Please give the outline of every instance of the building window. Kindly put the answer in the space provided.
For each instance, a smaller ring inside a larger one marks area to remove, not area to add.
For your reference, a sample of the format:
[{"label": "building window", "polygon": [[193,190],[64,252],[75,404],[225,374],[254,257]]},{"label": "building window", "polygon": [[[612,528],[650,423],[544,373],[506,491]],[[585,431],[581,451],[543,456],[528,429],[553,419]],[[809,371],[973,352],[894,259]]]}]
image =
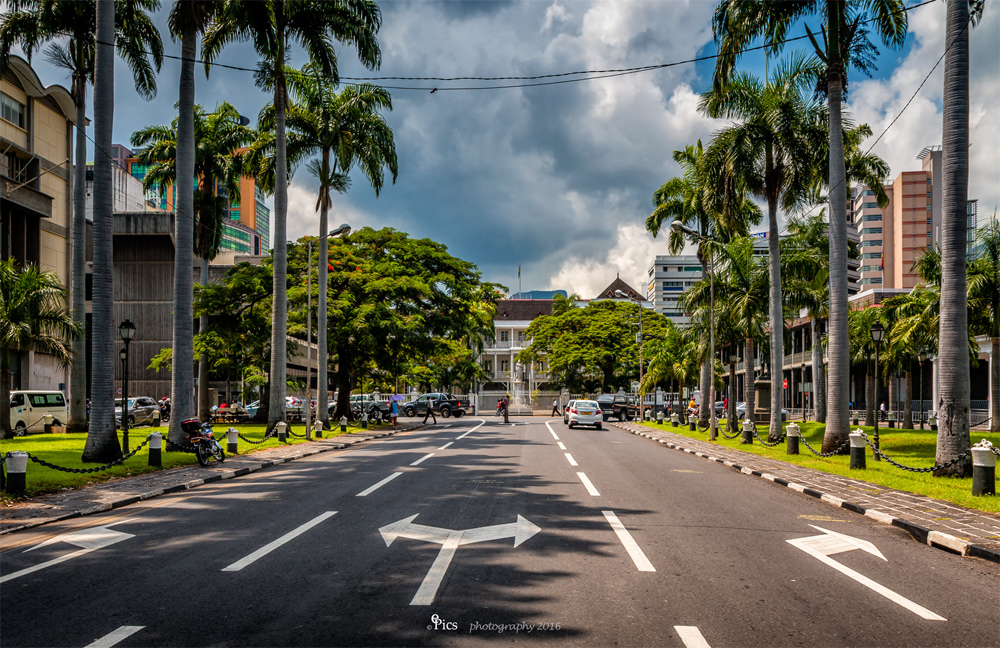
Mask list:
[{"label": "building window", "polygon": [[510,331],[505,330],[500,332],[500,341],[503,342],[509,342],[510,340]]},{"label": "building window", "polygon": [[509,371],[509,360],[501,360],[500,362],[501,372],[505,372]]},{"label": "building window", "polygon": [[862,241],[859,245],[859,247],[882,246],[882,240],[873,240],[869,241]]},{"label": "building window", "polygon": [[26,129],[26,106],[8,95],[4,93],[0,92],[0,117],[22,129]]},{"label": "building window", "polygon": [[883,227],[871,227],[869,228],[864,228],[860,231],[862,235],[879,234],[883,233]]},{"label": "building window", "polygon": [[871,214],[869,215],[865,215],[861,217],[861,222],[882,222],[882,214]]},{"label": "building window", "polygon": [[861,259],[882,259],[882,253],[878,252],[871,252],[869,253],[864,253],[861,255]]},{"label": "building window", "polygon": [[525,332],[523,331],[518,331],[517,334],[517,341],[520,342],[524,342],[526,338],[525,337]]},{"label": "building window", "polygon": [[862,205],[862,209],[874,209],[878,207],[877,202],[864,202]]},{"label": "building window", "polygon": [[699,266],[685,266],[687,267],[683,267],[682,271],[687,272],[701,272],[702,268]]},{"label": "building window", "polygon": [[19,157],[13,152],[8,152],[0,157],[0,175],[4,176],[10,179],[15,183],[19,184],[27,181],[27,172],[28,166],[27,161]]}]

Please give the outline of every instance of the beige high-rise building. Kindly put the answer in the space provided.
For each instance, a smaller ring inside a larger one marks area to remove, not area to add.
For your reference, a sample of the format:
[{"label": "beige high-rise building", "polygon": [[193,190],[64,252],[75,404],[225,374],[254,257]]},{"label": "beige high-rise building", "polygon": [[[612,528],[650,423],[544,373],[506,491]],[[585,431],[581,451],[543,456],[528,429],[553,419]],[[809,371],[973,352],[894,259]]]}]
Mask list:
[{"label": "beige high-rise building", "polygon": [[[0,74],[0,259],[13,259],[20,265],[33,264],[45,271],[56,273],[64,286],[70,287],[72,196],[71,166],[72,140],[76,113],[70,92],[60,85],[45,86],[26,60],[12,54],[8,67]],[[65,389],[68,382],[68,369],[61,366],[52,356],[27,349],[13,349],[11,353],[12,384],[14,389]]]}]

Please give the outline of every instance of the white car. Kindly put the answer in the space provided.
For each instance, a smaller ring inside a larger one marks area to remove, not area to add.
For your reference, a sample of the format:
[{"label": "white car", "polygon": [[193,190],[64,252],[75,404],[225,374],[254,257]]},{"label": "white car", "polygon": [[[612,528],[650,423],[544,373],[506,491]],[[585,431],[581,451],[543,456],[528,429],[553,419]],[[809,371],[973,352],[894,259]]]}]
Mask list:
[{"label": "white car", "polygon": [[568,408],[568,427],[572,428],[578,425],[594,425],[597,430],[602,430],[603,415],[601,409],[596,401],[590,400],[578,400],[573,403],[572,407]]},{"label": "white car", "polygon": [[68,407],[62,392],[54,391],[30,390],[19,390],[10,392],[10,423],[15,436],[22,436],[27,433],[40,433],[44,431],[44,417],[47,413],[52,415],[52,425],[60,425],[68,420]]},{"label": "white car", "polygon": [[563,412],[563,421],[564,425],[568,423],[568,418],[570,409],[574,407],[574,404],[578,401],[574,400],[570,400],[566,405]]}]

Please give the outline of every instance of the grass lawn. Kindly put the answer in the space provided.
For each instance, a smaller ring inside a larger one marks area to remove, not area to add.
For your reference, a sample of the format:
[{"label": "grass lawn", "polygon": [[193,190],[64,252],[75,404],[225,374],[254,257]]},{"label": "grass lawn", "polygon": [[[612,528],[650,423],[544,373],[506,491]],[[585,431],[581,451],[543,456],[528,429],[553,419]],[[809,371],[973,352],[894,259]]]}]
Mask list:
[{"label": "grass lawn", "polygon": [[[29,461],[27,472],[26,497],[49,493],[181,466],[197,464],[195,454],[180,452],[161,452],[163,468],[148,466],[148,448],[144,448],[120,466],[95,473],[82,474],[57,471]],[[95,465],[82,463],[81,458],[86,439],[86,433],[35,435],[0,440],[0,456],[13,451],[25,451],[48,462],[67,468],[91,468]],[[152,431],[158,431],[165,437],[168,429],[164,426],[159,428],[139,427],[129,431],[130,449],[134,450]],[[281,445],[275,436],[263,443],[252,444],[240,439],[238,443],[238,454],[242,455]],[[266,428],[265,424],[243,424],[235,426],[243,436],[255,440],[264,438]],[[288,445],[303,443],[306,438],[287,435]],[[291,424],[289,429],[297,434],[304,434],[304,424]],[[7,504],[17,499],[0,492],[0,503]],[[339,425],[334,430],[324,432],[324,438],[341,435]],[[230,426],[220,423],[214,430],[216,438]],[[348,426],[347,433],[362,431],[359,426]],[[220,441],[224,449],[228,446],[224,435]],[[389,426],[372,426],[371,430]]]},{"label": "grass lawn", "polygon": [[[928,473],[915,473],[899,469],[884,461],[874,462],[871,450],[867,449],[867,470],[850,470],[848,454],[823,459],[814,455],[800,442],[800,455],[787,455],[784,442],[773,448],[762,447],[757,441],[752,445],[741,445],[739,437],[730,440],[719,434],[716,444],[822,471],[867,481],[871,483],[951,502],[962,506],[996,514],[1000,512],[1000,496],[972,496],[972,478],[937,478]],[[916,468],[932,467],[935,463],[936,433],[931,431],[889,429],[880,425],[879,429],[880,447],[883,453],[901,464]],[[821,448],[825,424],[795,421],[800,425],[802,435],[818,452]],[[703,441],[708,441],[708,432],[692,432],[686,427],[673,428],[669,424],[643,423],[647,427],[667,431]],[[976,444],[984,437],[996,445],[1000,445],[1000,434],[973,431],[971,443]],[[851,429],[861,428],[871,439],[874,427],[852,425]],[[766,439],[767,426],[758,426],[758,435]]]}]

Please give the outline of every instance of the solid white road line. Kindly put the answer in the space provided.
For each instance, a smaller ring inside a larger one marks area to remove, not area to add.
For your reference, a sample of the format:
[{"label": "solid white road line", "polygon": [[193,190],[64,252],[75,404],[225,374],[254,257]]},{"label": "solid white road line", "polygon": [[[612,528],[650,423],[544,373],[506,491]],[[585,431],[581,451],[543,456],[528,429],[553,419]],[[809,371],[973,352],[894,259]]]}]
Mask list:
[{"label": "solid white road line", "polygon": [[452,445],[453,445],[454,442],[449,442],[443,446],[439,448],[439,450],[443,450],[447,448]]},{"label": "solid white road line", "polygon": [[562,450],[567,450],[566,446],[561,442],[561,441],[557,443],[558,447]]},{"label": "solid white road line", "polygon": [[356,495],[358,497],[364,497],[368,495],[376,490],[382,486],[388,483],[403,473],[399,472],[396,472],[372,486]]},{"label": "solid white road line", "polygon": [[577,472],[578,477],[579,477],[591,496],[600,496],[600,494],[586,475],[582,472]]},{"label": "solid white road line", "polygon": [[546,426],[549,430],[552,436],[555,440],[559,441],[559,438],[556,433],[553,429],[551,425],[551,422],[547,421],[545,423]]},{"label": "solid white road line", "polygon": [[601,511],[620,540],[639,571],[652,572],[656,571],[650,562],[629,532],[620,521],[613,511]]},{"label": "solid white road line", "polygon": [[687,648],[711,648],[696,626],[674,626],[675,629]]},{"label": "solid white road line", "polygon": [[143,629],[146,626],[121,626],[120,628],[102,637],[87,645],[86,648],[110,648],[131,635]]},{"label": "solid white road line", "polygon": [[262,557],[336,514],[336,511],[327,511],[308,522],[268,544],[238,561],[221,570],[230,572],[239,571]]},{"label": "solid white road line", "polygon": [[575,460],[569,452],[565,453],[564,454],[571,466],[578,466],[578,464]]},{"label": "solid white road line", "polygon": [[486,421],[480,418],[480,423],[476,426],[458,437],[456,440],[459,440],[467,436],[476,430],[484,425]]},{"label": "solid white road line", "polygon": [[443,543],[439,553],[412,600],[410,605],[430,605],[434,600],[437,591],[462,539],[463,531],[451,531]]},{"label": "solid white road line", "polygon": [[414,466],[418,465],[424,461],[434,456],[435,453],[430,453],[410,464],[410,466]]}]

